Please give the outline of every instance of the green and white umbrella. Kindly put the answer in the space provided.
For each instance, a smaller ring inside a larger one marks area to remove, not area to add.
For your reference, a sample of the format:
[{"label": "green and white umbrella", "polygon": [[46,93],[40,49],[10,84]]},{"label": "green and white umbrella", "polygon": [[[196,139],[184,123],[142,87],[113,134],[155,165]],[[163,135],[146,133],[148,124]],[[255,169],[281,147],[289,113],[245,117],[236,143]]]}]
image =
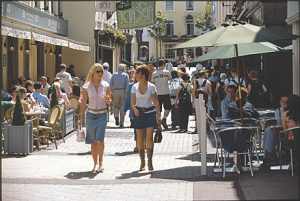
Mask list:
[{"label": "green and white umbrella", "polygon": [[[269,42],[261,42],[257,43],[245,43],[237,44],[239,56],[244,56],[260,54],[273,53],[277,52],[284,51],[284,49],[276,45]],[[203,55],[194,59],[193,62],[201,62],[209,60],[218,59],[227,59],[236,57],[235,49],[233,45],[224,45],[226,46],[221,46],[217,47],[216,48]]]},{"label": "green and white umbrella", "polygon": [[189,48],[204,47],[210,47],[227,45],[231,45],[243,43],[264,42],[268,42],[292,39],[293,35],[286,33],[277,34],[266,28],[253,25],[249,24],[243,24],[232,22],[230,24],[218,27],[214,30],[205,33],[195,38],[180,44],[173,49]]}]

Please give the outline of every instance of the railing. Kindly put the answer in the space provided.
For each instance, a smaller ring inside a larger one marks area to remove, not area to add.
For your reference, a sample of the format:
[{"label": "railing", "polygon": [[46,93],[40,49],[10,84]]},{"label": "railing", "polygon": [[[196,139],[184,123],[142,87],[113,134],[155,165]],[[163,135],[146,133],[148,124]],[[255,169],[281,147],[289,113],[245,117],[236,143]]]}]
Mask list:
[{"label": "railing", "polygon": [[33,8],[23,3],[18,2],[14,1],[3,1],[2,4],[2,16],[12,20],[30,25],[30,26],[38,28],[55,33],[66,36],[68,33],[68,24],[67,20],[66,20],[53,16],[46,12],[44,12],[37,8]]}]

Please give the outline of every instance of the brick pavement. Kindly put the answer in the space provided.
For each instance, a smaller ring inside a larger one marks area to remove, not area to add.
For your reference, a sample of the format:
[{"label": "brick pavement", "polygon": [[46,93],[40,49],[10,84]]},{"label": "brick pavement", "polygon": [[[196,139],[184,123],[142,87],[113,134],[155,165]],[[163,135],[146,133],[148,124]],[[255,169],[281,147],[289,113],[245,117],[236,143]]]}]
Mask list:
[{"label": "brick pavement", "polygon": [[[197,152],[197,146],[191,146],[197,142],[197,135],[177,134],[170,132],[165,132],[163,142],[155,145],[154,162],[155,172],[137,172],[139,158],[137,154],[132,153],[134,146],[133,134],[129,128],[121,129],[115,128],[110,121],[107,131],[104,164],[104,174],[92,175],[89,171],[92,166],[92,160],[89,153],[89,146],[76,142],[75,135],[71,135],[66,139],[66,143],[61,143],[56,151],[53,146],[46,150],[36,152],[26,157],[7,157],[2,160],[2,200],[7,201],[64,200],[76,201],[81,200],[128,200],[132,201],[139,200],[218,200],[237,200],[241,199],[278,198],[292,199],[296,197],[297,184],[286,174],[279,174],[275,177],[280,179],[280,184],[273,179],[263,179],[264,183],[256,176],[252,178],[246,173],[238,177],[229,177],[224,180],[217,175],[212,175],[210,170],[210,177],[201,177],[199,156]],[[213,148],[208,144],[209,153],[214,153]],[[276,193],[270,194],[268,186],[272,187],[271,191]],[[281,188],[288,193],[280,193]],[[259,178],[265,178],[261,174]]]}]

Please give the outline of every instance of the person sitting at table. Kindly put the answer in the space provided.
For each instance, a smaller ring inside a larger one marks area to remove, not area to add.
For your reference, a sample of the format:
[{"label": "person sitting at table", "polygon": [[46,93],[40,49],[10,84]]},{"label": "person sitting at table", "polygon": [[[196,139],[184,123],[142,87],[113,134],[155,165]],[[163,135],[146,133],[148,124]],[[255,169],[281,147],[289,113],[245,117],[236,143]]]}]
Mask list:
[{"label": "person sitting at table", "polygon": [[30,99],[29,99],[27,95],[27,91],[26,88],[22,87],[19,87],[17,90],[17,94],[19,94],[19,95],[23,109],[25,113],[28,112],[30,112],[32,108],[34,103],[32,103]]},{"label": "person sitting at table", "polygon": [[34,93],[33,92],[34,90],[33,85],[33,81],[29,80],[26,80],[24,85],[28,94]]},{"label": "person sitting at table", "polygon": [[58,78],[57,77],[54,81],[53,85],[55,86],[56,91],[58,100],[60,104],[65,104],[65,105],[68,109],[70,105],[69,99],[66,93],[62,92],[61,88],[60,79]]},{"label": "person sitting at table", "polygon": [[222,119],[229,119],[229,109],[228,111],[229,106],[235,102],[235,97],[237,85],[233,82],[230,82],[228,85],[228,86],[225,91],[226,92],[226,96],[225,97],[221,102],[221,115]]},{"label": "person sitting at table", "polygon": [[[259,115],[252,105],[252,104],[246,101],[247,95],[248,95],[247,90],[245,87],[241,87],[236,89],[236,92],[233,98],[235,101],[230,102],[228,105],[228,117],[229,119],[250,118],[257,118]],[[234,157],[233,160],[234,164],[232,169],[240,175],[240,171],[238,167],[243,162],[241,161],[240,161],[237,153],[242,150],[244,149],[245,143],[248,143],[244,140],[246,140],[242,134],[240,138],[238,134],[236,136],[229,140],[224,140],[228,142],[230,141],[230,143],[224,143],[223,146],[226,151],[230,153],[233,153]]]},{"label": "person sitting at table", "polygon": [[50,102],[47,96],[42,94],[41,91],[41,87],[42,87],[40,82],[35,82],[34,85],[34,92],[32,94],[33,99],[39,104],[41,104],[43,107],[48,108],[50,107]]},{"label": "person sitting at table", "polygon": [[[264,131],[264,137],[263,141],[264,147],[264,158],[263,163],[261,167],[264,170],[269,170],[270,164],[275,157],[274,149],[277,144],[278,144],[278,140],[279,130],[275,128],[267,127]],[[277,125],[281,125],[281,126],[285,127],[284,124],[286,117],[287,119],[288,101],[288,96],[284,95],[280,97],[280,107],[275,110],[275,118],[277,121]]]},{"label": "person sitting at table", "polygon": [[48,93],[49,88],[51,87],[48,83],[48,78],[45,76],[41,76],[40,80],[41,86],[41,93],[45,95],[49,94]]}]

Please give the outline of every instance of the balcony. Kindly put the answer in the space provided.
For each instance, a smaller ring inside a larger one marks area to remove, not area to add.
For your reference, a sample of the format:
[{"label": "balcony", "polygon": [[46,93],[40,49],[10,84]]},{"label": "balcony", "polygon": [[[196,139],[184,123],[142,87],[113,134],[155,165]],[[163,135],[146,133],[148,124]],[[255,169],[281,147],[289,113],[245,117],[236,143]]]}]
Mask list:
[{"label": "balcony", "polygon": [[46,12],[44,12],[36,8],[33,8],[23,3],[14,1],[2,1],[2,17],[21,23],[37,28],[57,34],[65,36],[69,35],[68,34],[68,23],[66,20],[53,16]]}]

